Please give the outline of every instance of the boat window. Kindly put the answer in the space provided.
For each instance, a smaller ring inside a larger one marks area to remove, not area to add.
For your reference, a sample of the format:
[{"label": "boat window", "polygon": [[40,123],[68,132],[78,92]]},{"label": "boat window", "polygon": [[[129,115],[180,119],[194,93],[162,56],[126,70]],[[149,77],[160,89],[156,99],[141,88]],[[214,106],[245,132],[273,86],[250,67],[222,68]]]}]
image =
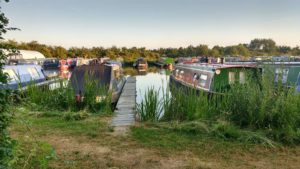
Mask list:
[{"label": "boat window", "polygon": [[119,79],[120,77],[120,72],[118,70],[114,70],[114,75],[116,79]]},{"label": "boat window", "polygon": [[278,68],[275,70],[275,80],[276,84],[279,80],[280,79],[281,79],[283,84],[287,83],[288,76],[289,70],[290,69],[286,69]]},{"label": "boat window", "polygon": [[289,70],[287,69],[283,69],[282,83],[285,83],[283,84],[287,83],[288,76]]},{"label": "boat window", "polygon": [[239,72],[239,80],[240,84],[245,84],[246,81],[245,72]]},{"label": "boat window", "polygon": [[195,73],[194,72],[193,81],[194,82],[199,80],[199,75]]},{"label": "boat window", "polygon": [[297,87],[296,88],[297,92],[300,92],[300,72],[298,76]]},{"label": "boat window", "polygon": [[229,72],[229,77],[228,75],[229,83],[230,84],[234,84],[235,82],[235,72]]},{"label": "boat window", "polygon": [[30,75],[33,79],[39,78],[40,76],[37,70],[35,69],[37,68],[30,67],[32,68],[27,68],[28,71]]},{"label": "boat window", "polygon": [[199,82],[199,84],[201,87],[205,87],[207,79],[207,75],[201,74]]},{"label": "boat window", "polygon": [[179,76],[179,78],[183,78],[184,71],[182,70],[181,69]]},{"label": "boat window", "polygon": [[179,69],[176,69],[175,74],[175,76],[178,76],[179,74]]},{"label": "boat window", "polygon": [[5,69],[4,68],[3,73],[7,73],[9,77],[9,82],[15,81],[19,81],[17,80],[19,79],[17,75],[13,69]]}]

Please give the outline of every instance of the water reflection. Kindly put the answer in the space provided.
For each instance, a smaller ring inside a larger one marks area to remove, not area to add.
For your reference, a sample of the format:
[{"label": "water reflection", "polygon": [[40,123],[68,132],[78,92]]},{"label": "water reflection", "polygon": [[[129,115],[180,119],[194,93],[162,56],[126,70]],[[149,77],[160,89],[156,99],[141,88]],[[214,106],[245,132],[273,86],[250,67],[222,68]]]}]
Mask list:
[{"label": "water reflection", "polygon": [[70,70],[66,70],[62,71],[58,69],[47,69],[49,70],[44,70],[44,73],[45,75],[48,79],[60,77],[61,78],[68,79],[71,75],[72,71]]},{"label": "water reflection", "polygon": [[125,67],[124,70],[124,74],[126,75],[135,76],[137,81],[136,83],[137,93],[137,103],[141,103],[145,95],[145,93],[148,89],[152,87],[156,90],[159,90],[159,96],[162,100],[163,96],[163,93],[166,93],[168,84],[169,84],[169,76],[170,72],[169,70],[161,69],[157,67],[149,67],[147,72],[141,72],[131,67]]},{"label": "water reflection", "polygon": [[[164,93],[166,93],[167,87],[169,84],[169,76],[171,72],[170,70],[163,69],[156,67],[148,67],[147,71],[139,71],[138,69],[131,67],[124,67],[123,70],[125,75],[131,76],[135,76],[137,81],[136,85],[137,91],[137,103],[141,103],[141,102],[145,95],[145,93],[148,89],[152,87],[156,90],[160,91],[160,97],[162,100],[163,94]],[[61,71],[57,69],[58,70],[44,70],[45,75],[49,78],[57,77],[66,78],[66,79],[70,77],[71,75],[71,71]]]},{"label": "water reflection", "polygon": [[127,75],[133,76],[142,75],[147,75],[147,73],[157,73],[160,69],[156,67],[150,67],[145,71],[144,69],[142,70],[137,69],[133,67],[124,67],[123,70],[124,74]]}]

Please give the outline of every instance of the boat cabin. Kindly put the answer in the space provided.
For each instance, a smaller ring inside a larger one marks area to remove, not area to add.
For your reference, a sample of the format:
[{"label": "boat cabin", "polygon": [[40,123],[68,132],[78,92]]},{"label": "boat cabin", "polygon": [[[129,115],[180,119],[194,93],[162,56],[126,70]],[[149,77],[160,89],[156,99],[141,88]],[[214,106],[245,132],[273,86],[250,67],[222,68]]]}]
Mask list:
[{"label": "boat cabin", "polygon": [[274,74],[274,82],[276,83],[280,82],[285,85],[289,87],[296,87],[294,86],[298,84],[298,78],[300,74],[300,62],[231,62],[227,64],[238,65],[243,65],[241,64],[247,65],[252,64],[250,65],[255,65],[261,69],[262,69],[262,72],[269,72]]},{"label": "boat cabin", "polygon": [[237,65],[215,64],[199,63],[195,63],[189,64],[181,63],[176,65],[172,73],[170,78],[171,84],[179,85],[187,87],[194,88],[198,90],[201,90],[212,93],[222,93],[227,91],[231,87],[229,85],[241,83],[239,84],[247,83],[245,82],[251,78],[259,79],[260,70],[254,65]]},{"label": "boat cabin", "polygon": [[91,81],[97,83],[98,88],[104,87],[108,87],[109,91],[113,92],[112,93],[112,103],[116,103],[120,95],[124,85],[126,81],[126,79],[123,75],[122,67],[120,63],[113,61],[109,61],[104,64],[98,64],[84,65],[76,67],[72,73],[70,80],[71,84],[73,87],[75,91],[76,96],[82,97],[84,94],[86,87],[87,83]]},{"label": "boat cabin", "polygon": [[141,71],[142,70],[146,71],[148,68],[148,64],[146,59],[142,58],[138,58],[133,65],[135,67]]},{"label": "boat cabin", "polygon": [[46,78],[43,72],[43,70],[41,66],[37,65],[5,65],[3,68],[3,72],[7,74],[9,79],[7,85],[1,84],[0,83],[0,88],[7,88],[15,90],[26,86],[30,84],[34,84],[39,83],[46,81]]},{"label": "boat cabin", "polygon": [[46,69],[57,69],[59,66],[59,59],[55,58],[48,58],[44,60],[43,64],[43,68]]},{"label": "boat cabin", "polygon": [[300,73],[299,73],[297,81],[296,91],[299,93],[300,93]]}]

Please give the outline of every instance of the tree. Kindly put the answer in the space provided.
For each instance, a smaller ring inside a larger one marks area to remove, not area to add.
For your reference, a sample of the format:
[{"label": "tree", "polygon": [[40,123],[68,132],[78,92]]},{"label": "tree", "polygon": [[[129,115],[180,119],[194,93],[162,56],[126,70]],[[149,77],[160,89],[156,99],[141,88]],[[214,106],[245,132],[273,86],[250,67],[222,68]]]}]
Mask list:
[{"label": "tree", "polygon": [[64,59],[68,57],[67,56],[68,53],[66,49],[60,46],[56,46],[58,47],[54,47],[53,56],[55,56],[55,57]]},{"label": "tree", "polygon": [[241,56],[245,56],[246,57],[250,56],[250,52],[246,46],[241,44],[238,44],[240,45],[236,46],[237,51],[238,49],[238,54]]},{"label": "tree", "polygon": [[195,51],[195,55],[198,56],[207,56],[209,53],[209,49],[207,45],[198,45],[200,46],[196,46]]},{"label": "tree", "polygon": [[223,54],[227,55],[232,56],[237,56],[239,54],[238,50],[236,46],[229,46],[225,48],[225,53]]},{"label": "tree", "polygon": [[288,53],[292,52],[291,47],[287,46],[279,46],[278,48],[278,52],[281,54],[290,54]]},{"label": "tree", "polygon": [[276,54],[277,50],[276,43],[271,39],[255,39],[251,41],[249,47],[252,51],[261,52],[263,52],[263,54],[272,55]]},{"label": "tree", "polygon": [[296,56],[300,56],[300,49],[298,45],[297,47],[293,48],[291,52],[291,55]]},{"label": "tree", "polygon": [[219,50],[218,50],[214,48],[210,51],[210,54],[208,55],[215,57],[220,57],[220,54]]},{"label": "tree", "polygon": [[[9,96],[10,94],[9,90],[0,90],[0,168],[7,168],[8,166],[9,161],[12,159],[13,155],[13,147],[14,143],[9,136],[7,129],[9,125],[11,119],[11,115],[8,111]],[[10,46],[6,44],[1,44],[0,47],[0,83],[6,84],[8,79],[7,75],[3,72],[3,62],[6,58],[6,56],[4,53],[3,49],[8,49],[12,46]],[[3,34],[4,34],[11,29],[7,27],[9,21],[6,17],[2,11],[0,11],[0,39],[3,39]],[[9,0],[5,0],[6,3]],[[0,3],[2,2],[1,0]]]}]

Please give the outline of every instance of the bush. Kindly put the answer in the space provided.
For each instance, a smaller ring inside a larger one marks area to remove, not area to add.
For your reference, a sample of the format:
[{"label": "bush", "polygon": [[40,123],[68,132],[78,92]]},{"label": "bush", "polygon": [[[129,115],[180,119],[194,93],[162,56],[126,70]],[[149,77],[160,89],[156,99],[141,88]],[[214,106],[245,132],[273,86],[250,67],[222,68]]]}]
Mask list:
[{"label": "bush", "polygon": [[[6,168],[9,162],[13,157],[13,149],[15,142],[16,141],[11,140],[8,133],[7,128],[9,125],[12,116],[9,112],[8,107],[9,103],[10,91],[1,89],[0,92],[0,169],[2,168]],[[4,53],[3,49],[10,49],[10,46],[5,45],[1,44],[0,47],[0,83],[5,84],[7,83],[7,75],[3,73],[2,67],[3,69],[3,61],[5,61],[6,57]],[[3,39],[2,36],[8,29],[7,27],[9,20],[7,19],[2,11],[0,11],[0,39]],[[8,3],[8,0],[4,1]]]}]

